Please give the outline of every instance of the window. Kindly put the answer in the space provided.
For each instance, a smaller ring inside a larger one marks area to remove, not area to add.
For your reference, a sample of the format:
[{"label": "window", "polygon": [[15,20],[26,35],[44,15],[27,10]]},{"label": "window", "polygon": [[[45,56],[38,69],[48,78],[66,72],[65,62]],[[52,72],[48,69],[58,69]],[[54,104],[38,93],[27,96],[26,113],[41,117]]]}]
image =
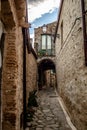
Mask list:
[{"label": "window", "polygon": [[42,49],[46,49],[46,35],[42,35]]},{"label": "window", "polygon": [[49,35],[47,35],[47,49],[51,49],[51,36]]},{"label": "window", "polygon": [[45,50],[45,54],[50,55],[51,55],[52,51],[52,39],[50,34],[42,34],[41,37],[42,37],[41,48],[44,52]]}]

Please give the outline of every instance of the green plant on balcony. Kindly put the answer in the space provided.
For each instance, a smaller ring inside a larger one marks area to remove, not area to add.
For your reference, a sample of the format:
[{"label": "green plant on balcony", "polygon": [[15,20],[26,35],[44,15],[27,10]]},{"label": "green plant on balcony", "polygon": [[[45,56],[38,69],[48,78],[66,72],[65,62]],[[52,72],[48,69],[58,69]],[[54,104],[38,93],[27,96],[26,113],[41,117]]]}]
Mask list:
[{"label": "green plant on balcony", "polygon": [[38,56],[45,56],[46,54],[46,50],[42,50],[38,51]]}]

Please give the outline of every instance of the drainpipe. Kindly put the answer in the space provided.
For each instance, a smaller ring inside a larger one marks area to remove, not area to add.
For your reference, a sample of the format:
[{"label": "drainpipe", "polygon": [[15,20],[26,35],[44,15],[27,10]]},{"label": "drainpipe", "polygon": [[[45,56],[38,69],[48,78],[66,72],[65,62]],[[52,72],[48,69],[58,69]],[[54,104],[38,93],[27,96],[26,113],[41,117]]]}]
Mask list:
[{"label": "drainpipe", "polygon": [[85,8],[85,4],[84,0],[81,0],[82,11],[82,15],[83,29],[83,34],[84,42],[84,46],[85,60],[85,64],[87,67],[87,40],[86,27],[86,18],[85,17],[86,13]]},{"label": "drainpipe", "polygon": [[[29,43],[28,39],[28,35],[29,33],[27,28],[22,28],[23,38],[23,130],[25,130],[26,126],[26,50],[27,48],[29,53],[29,48],[28,41]],[[27,9],[27,0],[26,1],[26,15],[25,22],[29,23],[28,22],[28,18]]]},{"label": "drainpipe", "polygon": [[23,129],[25,130],[26,126],[26,29],[24,28],[22,29],[23,35]]},{"label": "drainpipe", "polygon": [[[23,33],[23,111],[24,115],[23,118],[23,129],[25,130],[26,126],[26,46],[28,49],[27,44],[28,44],[27,41],[28,43],[27,38],[28,36],[27,29],[25,28],[22,29]],[[27,0],[26,1],[26,16],[25,21],[28,22],[27,8]]]}]

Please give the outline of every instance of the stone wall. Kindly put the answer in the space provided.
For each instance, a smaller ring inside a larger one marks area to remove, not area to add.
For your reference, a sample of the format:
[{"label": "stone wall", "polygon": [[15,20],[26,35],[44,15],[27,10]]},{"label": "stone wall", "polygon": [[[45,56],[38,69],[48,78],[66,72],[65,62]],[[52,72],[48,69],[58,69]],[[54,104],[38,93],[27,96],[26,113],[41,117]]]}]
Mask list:
[{"label": "stone wall", "polygon": [[22,30],[19,26],[19,29],[18,27],[16,33],[17,41],[16,46],[17,50],[16,54],[17,53],[18,70],[17,84],[16,93],[17,108],[17,116],[16,114],[17,118],[16,123],[17,128],[16,129],[20,130],[21,129],[22,130],[23,124],[22,120],[23,122],[23,39]]},{"label": "stone wall", "polygon": [[56,87],[56,80],[55,73],[52,73],[52,70],[48,70],[44,72],[45,74],[45,78],[46,82],[45,80],[46,84],[46,87]]},{"label": "stone wall", "polygon": [[[43,26],[36,28],[34,30],[35,39],[34,37],[34,47],[36,52],[40,50],[41,48],[41,34],[43,34]],[[56,23],[56,21],[48,24],[46,24],[46,33],[48,34],[52,34],[50,35],[54,34],[56,26],[57,21]],[[54,44],[52,44],[52,48],[54,49]]]},{"label": "stone wall", "polygon": [[60,95],[62,97],[65,104],[73,122],[77,128],[79,130],[86,130],[87,128],[87,66],[85,66],[84,48],[83,37],[82,15],[81,6],[81,0],[65,0],[63,3],[59,21],[58,32],[56,33],[60,34],[60,38],[56,38],[56,64],[57,80],[58,88],[57,88]]},{"label": "stone wall", "polygon": [[46,87],[50,87],[51,85],[51,75],[50,77],[51,73],[50,75],[50,70],[48,70],[44,72],[45,74],[45,78],[46,82],[45,80],[46,84]]},{"label": "stone wall", "polygon": [[[5,30],[5,36],[4,49],[4,53],[2,71],[2,81],[1,85],[2,89],[2,130],[22,130],[23,128],[23,124],[22,120],[23,116],[23,42],[22,27],[25,27],[25,23],[23,23],[24,19],[24,14],[26,5],[24,0],[20,0],[20,3],[15,3],[17,2],[16,0],[12,1],[11,0],[7,0],[5,1],[1,1],[1,17]],[[21,11],[20,21],[19,19],[19,15]],[[21,24],[20,22],[21,19]],[[23,21],[22,20],[23,17]],[[17,11],[19,12],[16,12]]]},{"label": "stone wall", "polygon": [[[2,75],[2,81],[1,85],[2,89],[2,130],[22,130],[23,128],[23,119],[24,111],[23,106],[25,105],[24,102],[23,103],[25,97],[23,97],[25,92],[23,90],[23,62],[24,64],[23,57],[23,39],[22,28],[28,28],[29,26],[25,19],[26,17],[26,1],[24,0],[19,0],[21,1],[16,0],[12,1],[13,0],[8,0],[4,1],[2,0],[1,2],[0,17],[4,26],[5,30],[5,35],[4,50]],[[26,82],[27,95],[29,96],[29,92],[36,88],[36,84],[37,80],[36,81],[37,65],[36,60],[33,54],[32,53],[30,54],[26,53],[26,61],[27,63],[26,68],[27,72],[26,76],[27,76],[26,80],[27,84]],[[0,31],[0,38],[1,36],[1,29]],[[28,101],[28,97],[26,97],[27,99]],[[1,23],[0,25],[1,27]]]},{"label": "stone wall", "polygon": [[9,129],[16,130],[20,130],[20,116],[23,110],[22,111],[23,107],[23,91],[22,93],[23,87],[22,83],[23,69],[22,71],[23,66],[23,62],[22,49],[23,51],[22,44],[23,46],[22,35],[21,28],[17,28],[17,29],[10,30],[10,31],[6,33],[5,42],[4,55],[3,64],[2,81],[2,89],[3,93],[2,98],[2,102],[3,110],[2,108],[3,116],[3,130],[11,130]]},{"label": "stone wall", "polygon": [[29,93],[32,91],[37,89],[37,63],[36,59],[33,54],[32,51],[29,55],[27,52],[27,56],[26,59],[27,57],[26,62],[26,100],[28,104]]}]

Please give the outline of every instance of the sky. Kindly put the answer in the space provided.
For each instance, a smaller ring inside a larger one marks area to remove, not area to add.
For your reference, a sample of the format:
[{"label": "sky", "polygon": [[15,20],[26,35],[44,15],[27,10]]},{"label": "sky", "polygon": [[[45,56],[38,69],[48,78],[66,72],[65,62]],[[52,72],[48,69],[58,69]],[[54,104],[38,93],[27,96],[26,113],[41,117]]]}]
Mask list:
[{"label": "sky", "polygon": [[36,28],[44,25],[45,24],[51,23],[57,20],[59,7],[60,3],[60,0],[28,0],[28,20],[31,25],[31,28],[29,29],[30,33],[30,37],[33,38],[34,36],[34,28]]}]

